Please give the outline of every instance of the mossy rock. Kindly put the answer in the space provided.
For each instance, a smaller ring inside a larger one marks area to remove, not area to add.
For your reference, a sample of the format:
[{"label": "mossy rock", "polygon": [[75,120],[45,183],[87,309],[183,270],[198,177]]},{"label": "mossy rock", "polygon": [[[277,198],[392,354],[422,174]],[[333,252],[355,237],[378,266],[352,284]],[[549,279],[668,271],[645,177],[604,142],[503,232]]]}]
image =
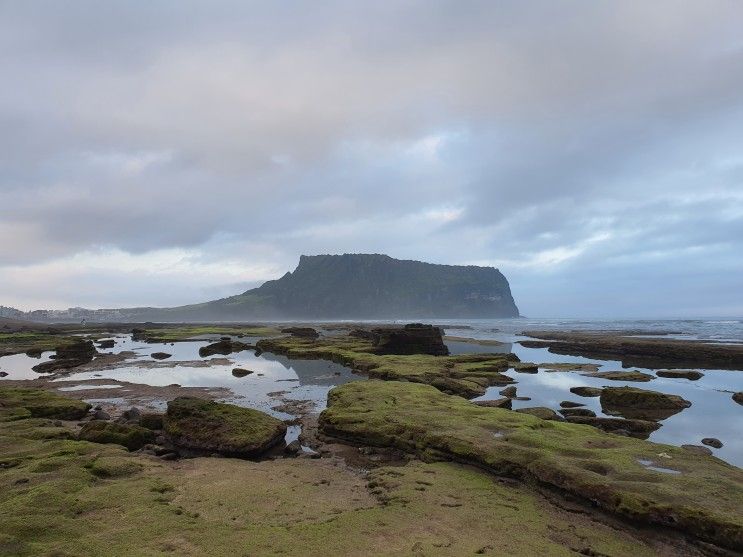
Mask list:
[{"label": "mossy rock", "polygon": [[698,380],[704,376],[704,373],[694,370],[679,370],[674,369],[670,370],[659,370],[655,372],[658,377],[669,378],[680,378],[687,379],[693,381]]},{"label": "mossy rock", "polygon": [[586,397],[598,397],[601,395],[602,389],[600,388],[584,386],[579,386],[570,388],[570,392],[579,396]]},{"label": "mossy rock", "polygon": [[131,458],[112,456],[106,456],[98,458],[88,466],[89,471],[94,475],[101,478],[115,478],[128,477],[139,473],[144,467],[142,464]]},{"label": "mossy rock", "polygon": [[592,377],[614,381],[641,382],[648,382],[656,378],[652,375],[636,371],[606,371],[604,372],[598,372],[588,374]]},{"label": "mossy rock", "polygon": [[655,391],[641,389],[634,387],[607,387],[601,391],[600,400],[603,411],[608,414],[619,415],[629,419],[652,420],[663,420],[689,407],[692,403],[679,396]]},{"label": "mossy rock", "polygon": [[96,443],[110,443],[122,445],[131,451],[139,449],[145,445],[154,441],[154,433],[149,429],[133,424],[124,424],[106,421],[101,421],[97,420],[86,423],[82,428],[79,434],[79,439]]},{"label": "mossy rock", "polygon": [[143,413],[140,418],[139,425],[144,428],[155,431],[164,429],[164,414],[156,413]]},{"label": "mossy rock", "polygon": [[562,417],[558,415],[555,411],[549,408],[545,407],[528,407],[526,408],[520,408],[515,411],[520,413],[527,414],[537,417],[544,420],[562,420]]},{"label": "mossy rock", "polygon": [[42,389],[32,388],[0,387],[0,413],[6,419],[20,419],[29,417],[68,420],[79,420],[87,414],[91,406],[85,402],[65,397]]},{"label": "mossy rock", "polygon": [[[331,390],[327,408],[320,416],[320,428],[325,435],[368,445],[393,447],[429,458],[449,459],[472,464],[500,475],[529,478],[575,497],[589,501],[608,511],[638,522],[666,526],[733,550],[743,548],[743,471],[712,457],[694,454],[680,448],[602,432],[592,427],[572,423],[540,420],[536,417],[502,409],[480,407],[463,398],[444,394],[429,386],[402,382],[366,381],[348,383]],[[676,469],[679,474],[666,474],[648,468],[639,461],[658,461],[658,454],[665,455],[661,466]]]},{"label": "mossy rock", "polygon": [[175,445],[186,449],[203,452],[216,452],[227,456],[250,457],[259,455],[283,440],[286,430],[285,424],[279,420],[257,410],[190,397],[180,397],[168,403],[165,421],[165,430]]}]

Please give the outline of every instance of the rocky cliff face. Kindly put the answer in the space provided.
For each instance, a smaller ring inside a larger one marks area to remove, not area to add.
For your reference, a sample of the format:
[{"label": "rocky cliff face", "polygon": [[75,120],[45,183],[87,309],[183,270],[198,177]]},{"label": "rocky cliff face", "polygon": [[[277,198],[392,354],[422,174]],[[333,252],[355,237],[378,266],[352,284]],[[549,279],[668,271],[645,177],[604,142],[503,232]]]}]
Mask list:
[{"label": "rocky cliff face", "polygon": [[507,280],[496,268],[441,265],[394,259],[385,255],[346,254],[334,255],[302,256],[298,266],[294,271],[240,295],[200,305],[174,309],[211,319],[281,318],[310,319],[325,319],[458,318],[517,317],[518,313]]}]

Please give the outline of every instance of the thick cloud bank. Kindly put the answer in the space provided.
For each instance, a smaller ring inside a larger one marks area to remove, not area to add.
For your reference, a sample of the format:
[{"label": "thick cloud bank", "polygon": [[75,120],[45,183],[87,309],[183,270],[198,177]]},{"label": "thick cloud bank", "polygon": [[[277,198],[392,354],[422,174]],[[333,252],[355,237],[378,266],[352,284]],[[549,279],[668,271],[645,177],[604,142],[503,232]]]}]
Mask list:
[{"label": "thick cloud bank", "polygon": [[523,314],[535,316],[678,316],[743,314],[743,43],[743,10],[737,2],[413,1],[371,3],[325,2],[9,1],[0,5],[0,304],[24,307],[173,305],[233,294],[294,267],[300,253],[374,252],[441,263],[496,265],[506,274]]}]

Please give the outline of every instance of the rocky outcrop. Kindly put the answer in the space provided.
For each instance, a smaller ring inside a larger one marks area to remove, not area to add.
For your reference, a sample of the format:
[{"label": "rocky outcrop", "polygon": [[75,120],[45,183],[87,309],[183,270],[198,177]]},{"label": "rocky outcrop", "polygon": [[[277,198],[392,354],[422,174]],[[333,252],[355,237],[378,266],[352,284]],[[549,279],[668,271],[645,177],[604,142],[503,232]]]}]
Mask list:
[{"label": "rocky outcrop", "polygon": [[376,328],[371,331],[374,336],[372,343],[376,354],[394,354],[398,355],[425,354],[440,356],[448,355],[449,351],[443,341],[443,331],[438,327],[418,323],[408,324],[401,328],[394,327]]},{"label": "rocky outcrop", "polygon": [[135,424],[128,424],[96,420],[87,423],[83,426],[79,434],[78,439],[98,443],[110,443],[122,445],[131,451],[140,449],[145,445],[154,441],[155,437],[153,431]]},{"label": "rocky outcrop", "polygon": [[699,379],[705,375],[699,371],[693,370],[675,370],[659,370],[655,373],[658,377],[669,378],[682,378],[690,380],[695,381]]},{"label": "rocky outcrop", "polygon": [[174,445],[181,449],[198,453],[217,453],[227,456],[247,458],[259,455],[282,441],[286,432],[286,427],[283,422],[257,410],[190,397],[179,397],[169,403],[164,421],[165,431]]},{"label": "rocky outcrop", "polygon": [[592,377],[614,381],[641,382],[647,382],[653,380],[654,376],[637,371],[607,371],[605,372],[599,372],[587,374]]},{"label": "rocky outcrop", "polygon": [[534,416],[544,420],[554,420],[559,421],[563,419],[561,416],[551,409],[546,407],[530,407],[526,408],[522,408],[515,410],[517,412]]},{"label": "rocky outcrop", "polygon": [[579,396],[586,397],[597,397],[601,395],[602,389],[593,387],[581,386],[570,388],[570,392]]},{"label": "rocky outcrop", "polygon": [[603,389],[600,395],[600,400],[603,411],[608,414],[617,415],[632,419],[649,420],[663,420],[691,406],[690,402],[677,395],[674,395],[631,387],[608,387]]},{"label": "rocky outcrop", "polygon": [[199,349],[199,355],[202,357],[207,357],[215,355],[228,355],[232,353],[238,352],[254,348],[253,346],[238,341],[224,340],[220,340],[220,341],[210,344]]},{"label": "rocky outcrop", "polygon": [[318,331],[313,328],[309,327],[289,327],[280,329],[280,333],[289,334],[292,336],[301,338],[316,339],[320,337]]},{"label": "rocky outcrop", "polygon": [[50,373],[62,369],[67,369],[74,368],[92,361],[97,353],[96,347],[91,340],[80,340],[76,342],[58,347],[55,354],[50,361],[36,365],[32,369],[39,373]]},{"label": "rocky outcrop", "polygon": [[647,420],[581,416],[571,416],[567,417],[567,422],[589,425],[611,433],[624,435],[642,439],[647,439],[651,433],[662,427],[657,422]]}]

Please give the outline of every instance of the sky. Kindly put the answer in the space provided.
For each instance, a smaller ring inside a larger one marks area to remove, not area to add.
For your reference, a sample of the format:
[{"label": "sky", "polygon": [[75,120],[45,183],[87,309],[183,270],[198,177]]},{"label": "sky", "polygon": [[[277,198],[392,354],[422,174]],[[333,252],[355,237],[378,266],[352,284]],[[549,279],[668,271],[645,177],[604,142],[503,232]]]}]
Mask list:
[{"label": "sky", "polygon": [[373,2],[121,1],[0,0],[0,304],[22,308],[169,306],[233,295],[295,268],[300,254],[375,253],[437,263],[496,266],[507,276],[521,313],[528,316],[633,318],[743,316],[743,5],[735,1],[406,0]]}]

